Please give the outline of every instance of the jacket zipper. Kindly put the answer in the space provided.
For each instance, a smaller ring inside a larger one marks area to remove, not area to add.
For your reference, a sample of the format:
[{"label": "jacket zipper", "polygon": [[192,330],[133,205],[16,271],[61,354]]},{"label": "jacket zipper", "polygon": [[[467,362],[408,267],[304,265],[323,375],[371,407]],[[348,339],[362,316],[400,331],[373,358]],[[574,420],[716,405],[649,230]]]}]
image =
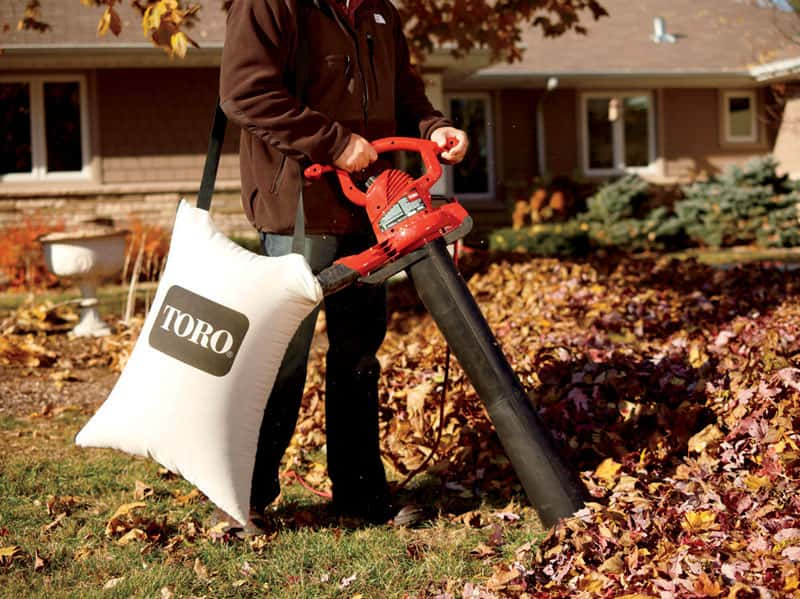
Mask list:
[{"label": "jacket zipper", "polygon": [[366,78],[362,67],[358,43],[358,39],[354,31],[352,30],[343,23],[335,9],[331,9],[331,13],[340,28],[349,35],[355,47],[356,60],[362,84],[362,112],[364,128],[364,133],[367,133],[368,114],[369,104],[369,93]]},{"label": "jacket zipper", "polygon": [[377,80],[377,75],[375,67],[375,38],[369,33],[367,33],[366,36],[369,54],[371,72],[375,89],[375,99],[378,100],[379,96],[379,86]]}]

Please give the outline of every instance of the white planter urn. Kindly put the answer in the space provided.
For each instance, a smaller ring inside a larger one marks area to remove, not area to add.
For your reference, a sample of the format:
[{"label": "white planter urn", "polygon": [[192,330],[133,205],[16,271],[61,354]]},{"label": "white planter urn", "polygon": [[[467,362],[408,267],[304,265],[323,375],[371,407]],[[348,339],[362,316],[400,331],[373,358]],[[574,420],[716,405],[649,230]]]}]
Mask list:
[{"label": "white planter urn", "polygon": [[102,279],[115,275],[122,269],[125,258],[125,240],[128,230],[106,229],[96,230],[89,229],[82,231],[59,232],[47,234],[39,238],[43,246],[45,261],[48,268],[55,276],[68,277],[77,281],[81,291],[81,319],[71,332],[77,336],[102,336],[110,334],[110,328],[101,318],[98,312],[97,286]]}]

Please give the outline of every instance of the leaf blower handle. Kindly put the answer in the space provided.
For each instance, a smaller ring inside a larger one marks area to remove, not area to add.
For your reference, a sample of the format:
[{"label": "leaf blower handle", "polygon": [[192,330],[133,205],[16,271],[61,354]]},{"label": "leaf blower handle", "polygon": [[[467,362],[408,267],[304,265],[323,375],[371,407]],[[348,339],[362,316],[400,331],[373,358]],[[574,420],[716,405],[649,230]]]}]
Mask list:
[{"label": "leaf blower handle", "polygon": [[[425,172],[416,182],[428,189],[441,177],[442,171],[438,158],[441,153],[457,145],[459,141],[453,137],[448,137],[443,148],[434,142],[417,138],[397,137],[389,137],[373,141],[371,144],[378,154],[397,151],[407,151],[419,153],[425,166]],[[314,181],[319,180],[324,173],[332,172],[337,175],[342,191],[349,200],[359,206],[365,206],[367,201],[366,196],[353,182],[349,172],[330,165],[313,164],[305,169],[304,174],[306,179]]]}]

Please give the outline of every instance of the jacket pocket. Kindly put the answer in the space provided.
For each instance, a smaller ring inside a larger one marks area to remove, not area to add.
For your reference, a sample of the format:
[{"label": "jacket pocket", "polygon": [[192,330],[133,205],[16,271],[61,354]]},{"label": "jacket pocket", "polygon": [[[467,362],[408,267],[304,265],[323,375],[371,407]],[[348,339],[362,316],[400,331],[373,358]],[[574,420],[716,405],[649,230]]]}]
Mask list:
[{"label": "jacket pocket", "polygon": [[275,194],[278,192],[283,176],[286,166],[287,156],[283,154],[280,161],[279,166],[273,179],[270,189],[270,193]]}]

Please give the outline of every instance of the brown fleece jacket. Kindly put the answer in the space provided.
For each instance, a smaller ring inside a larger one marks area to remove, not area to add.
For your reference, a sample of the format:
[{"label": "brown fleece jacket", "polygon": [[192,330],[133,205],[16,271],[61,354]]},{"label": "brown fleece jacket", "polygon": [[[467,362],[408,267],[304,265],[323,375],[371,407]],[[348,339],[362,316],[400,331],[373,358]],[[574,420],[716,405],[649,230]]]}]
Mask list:
[{"label": "brown fleece jacket", "polygon": [[[300,164],[317,163],[330,164],[343,152],[352,131],[370,140],[393,135],[429,137],[433,129],[450,124],[427,100],[423,83],[410,65],[408,47],[397,11],[389,0],[362,0],[349,20],[324,0],[235,0],[229,12],[221,72],[221,106],[229,118],[241,126],[240,157],[243,207],[249,219],[261,232],[292,233],[300,186]],[[334,177],[328,175],[318,182],[306,183],[303,189],[307,233],[339,234],[369,231],[369,226],[363,209],[348,202],[341,194]],[[300,35],[308,36],[303,45],[308,54],[305,76],[295,74]],[[297,81],[303,82],[303,89],[295,90]]]}]

